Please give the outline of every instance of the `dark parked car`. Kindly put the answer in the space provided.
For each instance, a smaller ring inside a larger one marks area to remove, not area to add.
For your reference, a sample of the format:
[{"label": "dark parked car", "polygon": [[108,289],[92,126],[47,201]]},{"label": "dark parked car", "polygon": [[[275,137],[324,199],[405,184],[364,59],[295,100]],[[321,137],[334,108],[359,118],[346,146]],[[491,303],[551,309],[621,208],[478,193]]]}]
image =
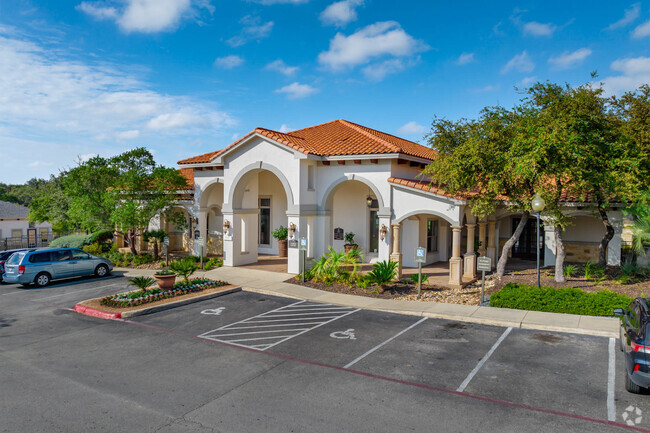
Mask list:
[{"label": "dark parked car", "polygon": [[4,272],[4,264],[9,258],[12,254],[16,252],[27,251],[32,251],[35,249],[20,248],[22,249],[14,249],[10,250],[0,251],[0,281],[2,281],[2,275]]},{"label": "dark parked car", "polygon": [[637,298],[625,309],[614,309],[614,314],[621,317],[620,340],[620,349],[625,353],[625,386],[626,390],[632,393],[636,393],[647,392],[650,387],[650,319],[648,305],[650,299],[642,298]]},{"label": "dark parked car", "polygon": [[111,262],[104,258],[91,255],[83,250],[72,248],[44,248],[41,249],[14,253],[5,263],[4,280],[9,283],[20,283],[24,285],[35,284],[40,287],[48,285],[52,279],[56,279],[90,275],[94,274],[99,277],[103,277],[109,275],[113,268]]}]

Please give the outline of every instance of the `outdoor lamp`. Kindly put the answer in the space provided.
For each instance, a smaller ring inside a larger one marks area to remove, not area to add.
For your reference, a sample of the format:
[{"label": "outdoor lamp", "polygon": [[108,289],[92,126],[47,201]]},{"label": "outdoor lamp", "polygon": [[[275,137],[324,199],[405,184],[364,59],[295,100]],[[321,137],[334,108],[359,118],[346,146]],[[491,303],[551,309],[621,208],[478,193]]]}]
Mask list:
[{"label": "outdoor lamp", "polygon": [[382,242],[385,238],[387,233],[387,228],[383,223],[382,226],[379,231],[380,235],[380,240],[382,240]]},{"label": "outdoor lamp", "polygon": [[228,220],[224,220],[223,225],[224,229],[228,230],[230,227],[230,221]]},{"label": "outdoor lamp", "polygon": [[290,238],[293,239],[296,228],[296,226],[294,223],[290,223],[288,229],[289,234],[288,232]]},{"label": "outdoor lamp", "polygon": [[366,199],[367,206],[370,207],[372,206],[373,199],[372,198],[369,194]]},{"label": "outdoor lamp", "polygon": [[541,212],[544,210],[545,206],[545,200],[538,194],[540,193],[536,193],[535,197],[533,198],[531,203],[532,207],[532,209],[536,212]]}]

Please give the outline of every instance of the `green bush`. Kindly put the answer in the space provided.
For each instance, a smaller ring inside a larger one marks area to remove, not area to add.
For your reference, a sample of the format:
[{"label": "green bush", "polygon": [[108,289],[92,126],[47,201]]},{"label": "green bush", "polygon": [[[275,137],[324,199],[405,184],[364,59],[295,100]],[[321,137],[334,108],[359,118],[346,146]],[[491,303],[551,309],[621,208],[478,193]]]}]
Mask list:
[{"label": "green bush", "polygon": [[223,266],[223,262],[222,260],[215,257],[204,262],[204,270],[210,270],[213,268],[217,267],[221,267]]},{"label": "green bush", "polygon": [[587,293],[575,288],[563,288],[557,289],[549,287],[538,288],[535,286],[509,283],[499,291],[492,294],[490,298],[490,306],[526,310],[596,316],[612,316],[613,308],[626,308],[633,299],[623,295],[606,290],[593,293]]},{"label": "green bush", "polygon": [[64,248],[77,248],[81,249],[86,245],[88,245],[92,242],[88,242],[88,235],[67,235],[69,236],[64,236],[54,239],[50,244],[51,247]]},{"label": "green bush", "polygon": [[98,243],[92,243],[91,245],[87,245],[82,248],[82,249],[90,254],[95,255],[99,255],[103,253],[103,248],[101,247],[103,246]]},{"label": "green bush", "polygon": [[391,282],[395,277],[398,267],[398,263],[390,260],[388,261],[384,261],[378,262],[373,264],[372,270],[367,274],[367,278],[373,283],[378,285],[382,290],[385,290],[387,284]]},{"label": "green bush", "polygon": [[564,275],[566,278],[570,278],[575,274],[577,270],[577,266],[573,265],[565,265],[564,268]]},{"label": "green bush", "polygon": [[601,266],[595,263],[591,262],[586,262],[584,270],[584,275],[587,280],[592,280],[590,279],[598,280],[602,279],[605,275],[605,269]]},{"label": "green bush", "polygon": [[184,258],[170,262],[169,268],[184,279],[185,283],[189,283],[189,278],[198,268],[195,261],[189,257]]},{"label": "green bush", "polygon": [[413,284],[417,286],[419,277],[420,281],[423,285],[428,283],[429,277],[427,274],[423,274],[422,273],[420,278],[419,276],[420,274],[411,274],[409,278]]},{"label": "green bush", "polygon": [[113,231],[109,229],[105,229],[94,232],[87,236],[87,242],[91,244],[93,243],[104,244],[112,243],[113,237]]}]

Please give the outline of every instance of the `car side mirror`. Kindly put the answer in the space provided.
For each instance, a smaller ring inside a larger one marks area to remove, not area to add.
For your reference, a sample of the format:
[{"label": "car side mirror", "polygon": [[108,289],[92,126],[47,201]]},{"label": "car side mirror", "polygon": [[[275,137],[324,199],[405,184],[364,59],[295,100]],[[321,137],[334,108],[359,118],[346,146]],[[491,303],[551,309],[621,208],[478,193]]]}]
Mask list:
[{"label": "car side mirror", "polygon": [[623,316],[625,314],[623,309],[621,308],[614,308],[613,310],[613,314],[616,316]]}]

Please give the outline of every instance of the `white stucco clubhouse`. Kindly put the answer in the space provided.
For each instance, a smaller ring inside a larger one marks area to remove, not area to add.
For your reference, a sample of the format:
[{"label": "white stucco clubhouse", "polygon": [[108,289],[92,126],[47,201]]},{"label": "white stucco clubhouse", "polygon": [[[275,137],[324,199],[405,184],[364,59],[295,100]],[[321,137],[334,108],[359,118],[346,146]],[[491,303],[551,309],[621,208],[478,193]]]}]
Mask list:
[{"label": "white stucco clubhouse", "polygon": [[[340,233],[353,232],[368,261],[393,259],[405,267],[415,267],[414,250],[418,245],[427,248],[427,263],[449,262],[449,284],[461,284],[464,278],[474,278],[477,251],[490,256],[495,264],[501,245],[510,235],[519,215],[502,210],[482,221],[473,216],[464,200],[450,195],[417,176],[436,155],[431,149],[401,138],[343,120],[335,121],[286,133],[257,128],[224,149],[179,161],[179,166],[194,186],[193,193],[183,206],[191,223],[190,230],[175,231],[173,227],[165,227],[172,237],[172,248],[193,250],[197,247],[193,233],[196,228],[208,241],[208,253],[223,254],[224,266],[237,266],[256,262],[260,254],[277,255],[278,247],[270,232],[281,225],[290,228],[289,239],[308,238],[307,258],[315,258],[326,252],[329,246],[342,250],[344,244]],[[567,251],[567,261],[595,260],[604,228],[596,213],[588,205],[572,202],[568,197],[564,204],[570,211],[573,223],[563,236]],[[620,264],[622,223],[620,210],[613,210],[610,216],[616,226],[616,234],[608,247],[609,264]],[[536,254],[534,224],[532,220],[513,252],[515,257],[532,258]],[[554,237],[551,227],[546,227],[544,238],[544,264],[554,264]],[[299,252],[297,248],[288,248],[288,272],[299,273]]]}]

